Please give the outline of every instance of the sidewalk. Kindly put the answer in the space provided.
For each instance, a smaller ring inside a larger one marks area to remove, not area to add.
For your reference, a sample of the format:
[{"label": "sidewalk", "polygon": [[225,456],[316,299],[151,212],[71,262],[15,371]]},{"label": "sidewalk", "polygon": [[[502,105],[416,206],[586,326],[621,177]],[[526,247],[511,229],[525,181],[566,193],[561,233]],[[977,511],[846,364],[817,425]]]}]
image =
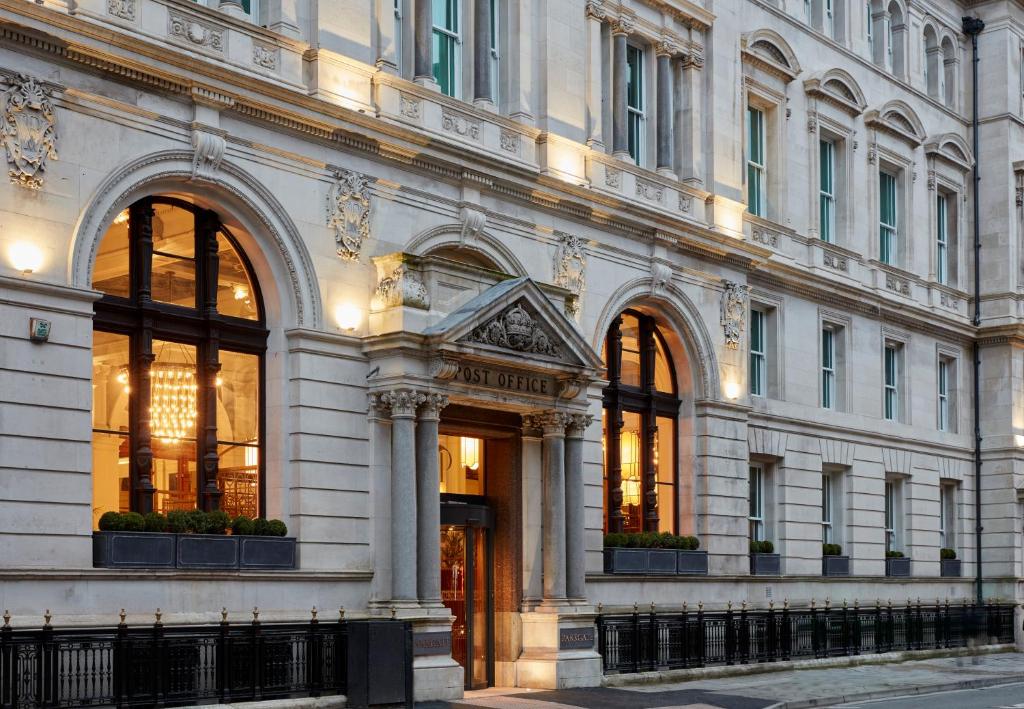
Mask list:
[{"label": "sidewalk", "polygon": [[938,658],[880,665],[792,670],[681,682],[635,686],[550,691],[542,690],[493,689],[467,693],[466,699],[452,703],[432,703],[417,705],[423,709],[464,709],[477,708],[500,709],[565,709],[569,708],[608,709],[627,707],[634,709],[767,709],[798,709],[815,706],[820,707],[851,700],[986,686],[1024,680],[1024,654],[1000,653],[963,658]]}]

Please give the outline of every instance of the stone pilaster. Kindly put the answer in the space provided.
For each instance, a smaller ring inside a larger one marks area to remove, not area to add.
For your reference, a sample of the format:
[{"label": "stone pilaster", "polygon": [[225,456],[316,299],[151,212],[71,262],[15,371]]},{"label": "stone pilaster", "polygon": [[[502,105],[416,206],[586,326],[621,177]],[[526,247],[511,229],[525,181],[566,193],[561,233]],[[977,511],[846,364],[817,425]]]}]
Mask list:
[{"label": "stone pilaster", "polygon": [[592,415],[574,414],[569,417],[566,433],[565,448],[565,510],[566,540],[566,591],[568,598],[575,600],[586,600],[585,578],[585,509],[584,498],[585,490],[583,466],[583,436],[593,419]]},{"label": "stone pilaster", "polygon": [[565,432],[568,416],[565,412],[545,411],[528,416],[528,425],[543,430],[543,490],[542,513],[543,603],[547,605],[564,603],[566,596],[565,552],[566,538],[565,499]]},{"label": "stone pilaster", "polygon": [[612,23],[613,65],[612,79],[613,109],[613,156],[629,161],[627,119],[627,38],[629,31],[629,27],[627,23],[620,20]]},{"label": "stone pilaster", "polygon": [[604,16],[599,3],[587,3],[587,87],[588,145],[598,150],[604,150],[604,111],[603,107],[604,65],[602,54],[602,32]]},{"label": "stone pilaster", "polygon": [[428,393],[420,407],[416,431],[416,444],[417,570],[417,594],[422,607],[442,608],[441,598],[440,557],[439,533],[440,527],[440,475],[438,453],[438,426],[441,410],[448,405],[448,396],[437,393]]},{"label": "stone pilaster", "polygon": [[493,106],[493,83],[497,78],[491,76],[490,48],[491,44],[491,5],[490,0],[475,0],[474,17],[474,103],[489,107]]},{"label": "stone pilaster", "polygon": [[432,63],[432,28],[431,5],[430,0],[414,0],[415,7],[414,12],[414,37],[415,41],[414,70],[414,79],[419,83],[435,85]]},{"label": "stone pilaster", "polygon": [[691,52],[681,63],[682,80],[680,90],[681,115],[680,128],[683,138],[675,144],[680,168],[679,173],[684,181],[695,184],[702,184],[704,179],[703,146],[703,56]]},{"label": "stone pilaster", "polygon": [[657,120],[656,132],[657,154],[657,171],[668,176],[674,176],[672,159],[674,138],[672,95],[672,84],[670,66],[673,50],[671,44],[667,42],[662,42],[656,45],[657,70],[656,83],[657,108],[656,112]]}]

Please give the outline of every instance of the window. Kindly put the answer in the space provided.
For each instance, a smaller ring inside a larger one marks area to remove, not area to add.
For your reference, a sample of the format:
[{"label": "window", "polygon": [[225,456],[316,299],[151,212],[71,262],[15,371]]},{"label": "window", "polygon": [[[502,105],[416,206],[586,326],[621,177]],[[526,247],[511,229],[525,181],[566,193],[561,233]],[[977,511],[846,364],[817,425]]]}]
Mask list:
[{"label": "window", "polygon": [[937,368],[937,427],[939,431],[957,432],[957,414],[956,395],[957,391],[956,376],[956,358],[944,355],[939,357]]},{"label": "window", "polygon": [[883,20],[886,39],[886,45],[885,68],[891,72],[894,68],[894,56],[895,36],[893,26],[893,19],[891,15],[887,15]]},{"label": "window", "polygon": [[807,25],[811,25],[813,18],[812,0],[804,0],[804,20]]},{"label": "window", "polygon": [[93,523],[106,511],[161,511],[220,508],[232,515],[258,516],[262,513],[263,357],[266,339],[256,282],[232,235],[214,213],[178,199],[155,197],[137,202],[117,216],[98,248],[92,286],[105,295],[94,305],[93,376]]},{"label": "window", "polygon": [[896,482],[887,480],[885,483],[884,517],[885,533],[885,548],[887,552],[896,550]]},{"label": "window", "polygon": [[823,0],[823,32],[833,39],[839,39],[836,35],[836,28],[833,3],[834,0]]},{"label": "window", "polygon": [[500,67],[499,33],[500,29],[500,0],[489,0],[490,6],[490,45],[489,50],[490,72],[492,92],[492,102],[498,107],[500,96],[499,88],[501,83],[499,71]]},{"label": "window", "polygon": [[901,400],[902,352],[899,344],[887,343],[884,350],[884,419],[892,421],[899,421],[901,414]]},{"label": "window", "polygon": [[822,544],[833,544],[835,536],[833,525],[833,481],[831,475],[823,474],[822,479],[821,514],[822,524]]},{"label": "window", "polygon": [[939,503],[940,513],[940,543],[942,548],[957,550],[957,528],[958,524],[957,513],[957,505],[958,485],[954,482],[941,482],[940,487],[940,499]]},{"label": "window", "polygon": [[948,216],[947,195],[939,193],[936,199],[936,279],[941,284],[948,284],[948,247],[947,224]]},{"label": "window", "polygon": [[880,170],[879,175],[879,194],[880,198],[879,217],[879,260],[886,264],[895,264],[897,256],[897,241],[898,237],[897,222],[897,181],[894,175]]},{"label": "window", "polygon": [[827,409],[834,409],[836,402],[836,371],[835,344],[836,334],[834,329],[830,326],[822,327],[821,348],[821,407]]},{"label": "window", "polygon": [[750,313],[751,326],[749,372],[750,393],[755,396],[767,396],[766,333],[767,317],[764,310],[752,309]]},{"label": "window", "polygon": [[762,217],[766,216],[766,203],[765,118],[764,112],[754,107],[748,107],[747,114],[747,151],[748,211],[754,215]]},{"label": "window", "polygon": [[630,44],[627,48],[627,116],[628,146],[629,154],[637,165],[643,165],[645,144],[645,115],[644,54],[643,50]]},{"label": "window", "polygon": [[765,531],[764,501],[765,477],[763,466],[758,464],[750,464],[749,469],[749,513],[748,517],[750,541],[762,541],[766,540]]},{"label": "window", "polygon": [[819,145],[820,175],[819,180],[819,201],[820,237],[824,242],[834,243],[835,237],[835,143],[829,140],[820,140]]},{"label": "window", "polygon": [[677,393],[675,374],[664,340],[652,317],[628,309],[619,316],[609,329],[605,343],[605,352],[609,383],[604,392],[604,409],[603,413],[605,458],[606,524],[609,531],[637,532],[644,531],[665,531],[675,533],[681,526],[688,534],[693,530],[692,501],[678,499],[679,488],[686,495],[691,495],[692,485],[679,482],[676,447],[678,434],[677,419],[680,403]]},{"label": "window", "polygon": [[461,98],[461,71],[460,0],[432,0],[433,46],[433,74],[443,94],[457,98]]},{"label": "window", "polygon": [[866,37],[868,44],[870,54],[873,60],[876,56],[876,51],[873,27],[874,21],[872,7],[870,0],[866,4],[866,20],[865,24],[866,28]]},{"label": "window", "polygon": [[400,76],[403,72],[403,49],[404,45],[403,38],[403,17],[402,0],[393,0],[393,7],[394,29],[393,33],[395,46],[395,61]]}]

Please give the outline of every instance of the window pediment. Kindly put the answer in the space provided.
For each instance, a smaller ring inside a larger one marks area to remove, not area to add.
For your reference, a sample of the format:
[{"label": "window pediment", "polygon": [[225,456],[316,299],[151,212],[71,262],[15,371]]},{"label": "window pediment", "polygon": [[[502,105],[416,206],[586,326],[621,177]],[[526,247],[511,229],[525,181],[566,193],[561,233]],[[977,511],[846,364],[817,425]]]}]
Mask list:
[{"label": "window pediment", "polygon": [[855,116],[863,112],[866,107],[866,100],[857,82],[846,72],[840,69],[833,69],[805,80],[804,85],[806,94],[836,106],[850,115]]},{"label": "window pediment", "polygon": [[926,155],[940,159],[966,172],[972,168],[974,161],[971,149],[963,138],[953,133],[946,133],[935,137],[924,144]]},{"label": "window pediment", "polygon": [[763,29],[742,35],[741,40],[741,51],[744,59],[788,83],[801,73],[801,68],[794,53],[787,42],[777,32],[767,29]]},{"label": "window pediment", "polygon": [[911,108],[902,101],[892,101],[884,105],[881,109],[868,111],[865,115],[865,125],[889,134],[907,143],[913,147],[918,147],[925,141],[925,135],[922,123]]}]

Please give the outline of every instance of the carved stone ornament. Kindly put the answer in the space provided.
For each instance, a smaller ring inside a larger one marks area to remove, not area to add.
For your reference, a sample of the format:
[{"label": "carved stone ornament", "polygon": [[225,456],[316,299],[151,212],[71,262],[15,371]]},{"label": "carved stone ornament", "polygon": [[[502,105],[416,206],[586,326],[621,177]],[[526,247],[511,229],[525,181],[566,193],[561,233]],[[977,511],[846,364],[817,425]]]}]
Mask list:
[{"label": "carved stone ornament", "polygon": [[570,420],[570,414],[565,412],[551,410],[553,411],[541,411],[523,415],[523,420],[524,428],[532,430],[541,430],[548,434],[564,434],[566,427]]},{"label": "carved stone ornament", "polygon": [[455,378],[458,374],[460,370],[460,361],[442,356],[438,356],[431,363],[431,374],[434,378],[442,380],[450,380]]},{"label": "carved stone ornament", "polygon": [[500,134],[500,147],[509,153],[518,155],[520,148],[520,135],[511,131],[502,130]]},{"label": "carved stone ornament", "polygon": [[56,141],[56,120],[55,109],[46,90],[34,78],[20,73],[0,96],[0,109],[2,113],[1,137],[6,150],[11,181],[26,188],[39,189],[42,185],[48,158],[57,160]]},{"label": "carved stone ornament", "polygon": [[486,226],[487,220],[487,214],[482,210],[467,206],[464,206],[460,211],[462,226],[460,233],[460,239],[462,243],[474,240],[482,234]]},{"label": "carved stone ornament", "polygon": [[751,233],[751,241],[774,248],[778,248],[779,236],[777,233],[762,229],[753,229]]},{"label": "carved stone ornament", "polygon": [[199,178],[212,179],[218,170],[223,159],[226,147],[226,143],[223,137],[202,130],[194,129],[191,136],[191,143],[194,150],[192,165],[192,180]]},{"label": "carved stone ornament", "polygon": [[278,56],[279,52],[277,47],[256,42],[254,42],[252,49],[252,60],[254,65],[263,68],[273,71],[276,71],[278,67]]},{"label": "carved stone ornament", "polygon": [[901,295],[909,297],[910,295],[910,287],[909,282],[890,274],[886,274],[885,279],[885,285],[887,289]]},{"label": "carved stone ornament", "polygon": [[225,48],[225,28],[207,23],[198,21],[181,14],[170,12],[168,19],[168,33],[171,37],[188,43],[194,47],[200,48],[220,54],[224,54]]},{"label": "carved stone ornament", "polygon": [[838,271],[848,272],[848,261],[846,257],[826,252],[823,255],[823,264]]},{"label": "carved stone ornament", "polygon": [[686,213],[690,213],[692,206],[692,201],[690,196],[680,193],[678,197],[678,205],[679,211]]},{"label": "carved stone ornament", "polygon": [[335,171],[335,181],[328,196],[327,213],[327,226],[334,228],[337,250],[337,254],[346,260],[357,260],[364,240],[369,237],[371,209],[369,187],[369,178],[357,172],[342,169]]},{"label": "carved stone ornament", "polygon": [[622,177],[622,171],[618,169],[606,166],[605,169],[605,185],[614,189],[621,189]]},{"label": "carved stone ornament", "polygon": [[136,0],[107,0],[107,11],[109,15],[131,21],[136,20]]},{"label": "carved stone ornament", "polygon": [[442,128],[447,132],[476,141],[480,139],[481,127],[480,121],[474,118],[452,111],[446,109],[442,109]]},{"label": "carved stone ornament", "polygon": [[556,345],[554,340],[537,321],[533,315],[522,305],[520,301],[507,308],[489,321],[475,328],[465,339],[470,342],[493,346],[518,352],[556,357],[560,357],[560,348]]},{"label": "carved stone ornament", "polygon": [[721,304],[721,323],[723,327],[726,347],[730,349],[738,349],[744,329],[749,300],[749,286],[727,280],[723,280],[724,289]]},{"label": "carved stone ornament", "polygon": [[577,236],[566,233],[557,233],[559,239],[554,260],[554,274],[553,283],[570,291],[573,295],[578,296],[574,300],[575,307],[578,311],[581,296],[585,293],[586,283],[586,256],[583,241]]},{"label": "carved stone ornament", "polygon": [[664,195],[664,187],[659,184],[637,177],[635,185],[636,196],[649,200],[661,203]]},{"label": "carved stone ornament", "polygon": [[418,407],[426,401],[426,395],[411,389],[399,389],[371,394],[370,398],[371,406],[379,410],[390,410],[392,417],[414,417]]},{"label": "carved stone ornament", "polygon": [[421,407],[421,417],[435,419],[439,417],[441,410],[449,405],[449,397],[445,394],[432,392],[424,394],[424,400]]},{"label": "carved stone ornament", "polygon": [[673,275],[671,266],[660,262],[653,262],[651,266],[651,286],[650,291],[651,295],[656,296],[663,295],[666,291]]},{"label": "carved stone ornament", "polygon": [[401,92],[400,97],[400,113],[404,116],[411,119],[418,120],[421,118],[421,101],[415,97]]},{"label": "carved stone ornament", "polygon": [[388,275],[381,278],[375,291],[372,305],[375,310],[380,310],[395,307],[406,306],[429,311],[430,301],[428,291],[416,273],[411,270],[406,264],[400,264]]},{"label": "carved stone ornament", "polygon": [[594,417],[588,414],[570,414],[567,426],[567,435],[571,437],[581,437],[593,421]]}]

